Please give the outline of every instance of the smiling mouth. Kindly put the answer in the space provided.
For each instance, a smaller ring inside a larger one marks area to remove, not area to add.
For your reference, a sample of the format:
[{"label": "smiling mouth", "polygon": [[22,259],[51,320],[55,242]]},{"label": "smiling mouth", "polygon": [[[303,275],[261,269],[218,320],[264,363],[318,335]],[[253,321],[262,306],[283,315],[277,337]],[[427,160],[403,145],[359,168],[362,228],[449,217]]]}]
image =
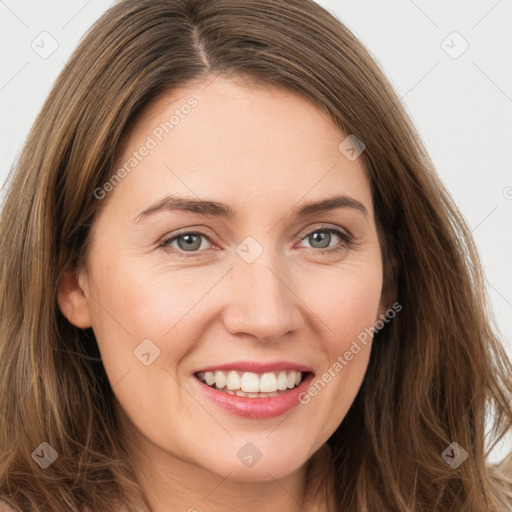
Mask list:
[{"label": "smiling mouth", "polygon": [[251,398],[262,398],[280,396],[299,386],[304,379],[310,372],[302,372],[295,370],[284,370],[276,372],[267,372],[263,373],[249,372],[244,372],[233,370],[227,371],[215,370],[217,371],[198,372],[194,375],[196,378],[213,389],[232,395]]}]

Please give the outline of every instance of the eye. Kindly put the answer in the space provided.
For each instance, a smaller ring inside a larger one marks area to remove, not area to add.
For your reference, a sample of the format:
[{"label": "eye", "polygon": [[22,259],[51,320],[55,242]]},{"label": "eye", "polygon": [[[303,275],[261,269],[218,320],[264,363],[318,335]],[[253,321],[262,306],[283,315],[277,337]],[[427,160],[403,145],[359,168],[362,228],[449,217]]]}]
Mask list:
[{"label": "eye", "polygon": [[[209,240],[209,239],[204,233],[198,232],[186,232],[174,236],[164,241],[162,244],[163,247],[172,247],[178,250],[178,254],[181,255],[180,251],[185,252],[190,252],[192,253],[197,252],[201,249],[205,249],[202,243],[204,239]],[[177,246],[173,245],[176,241]]]},{"label": "eye", "polygon": [[[310,244],[311,248],[320,250],[320,252],[324,252],[323,250],[333,251],[345,249],[351,244],[352,238],[350,235],[336,228],[325,226],[320,227],[311,232],[301,239],[301,241],[307,240]],[[332,247],[331,243],[333,239],[333,235],[341,240]]]},{"label": "eye", "polygon": [[[321,253],[341,250],[346,249],[352,244],[352,236],[338,228],[327,226],[321,226],[302,237],[301,242],[305,240],[309,241],[311,249],[315,249]],[[182,256],[197,256],[203,252],[211,246],[211,240],[205,233],[199,232],[182,232],[163,241],[160,246],[169,252]],[[333,239],[333,235],[340,240],[336,245],[330,245]],[[210,244],[206,248],[202,242],[206,239]],[[170,248],[175,249],[170,252]]]}]

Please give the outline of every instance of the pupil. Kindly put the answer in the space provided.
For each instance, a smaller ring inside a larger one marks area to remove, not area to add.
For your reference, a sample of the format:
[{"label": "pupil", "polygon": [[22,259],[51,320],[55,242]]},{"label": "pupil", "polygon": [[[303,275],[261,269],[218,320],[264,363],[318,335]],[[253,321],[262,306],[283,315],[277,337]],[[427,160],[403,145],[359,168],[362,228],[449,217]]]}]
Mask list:
[{"label": "pupil", "polygon": [[[316,248],[325,248],[329,246],[331,234],[330,233],[323,231],[313,233],[309,238],[314,240],[315,241],[320,241],[321,245],[320,246],[316,246]],[[310,239],[311,244],[314,248],[315,247],[313,243],[312,244]]]}]

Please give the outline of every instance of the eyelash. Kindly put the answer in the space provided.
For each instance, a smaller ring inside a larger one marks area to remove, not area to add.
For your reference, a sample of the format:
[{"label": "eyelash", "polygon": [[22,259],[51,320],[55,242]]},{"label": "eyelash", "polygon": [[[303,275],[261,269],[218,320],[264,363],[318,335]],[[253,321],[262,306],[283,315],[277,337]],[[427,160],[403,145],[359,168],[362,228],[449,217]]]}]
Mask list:
[{"label": "eyelash", "polygon": [[[301,242],[308,237],[317,232],[326,232],[333,233],[341,238],[341,242],[337,245],[331,248],[319,249],[311,247],[308,248],[318,253],[323,254],[328,252],[333,254],[352,247],[354,240],[351,235],[337,228],[327,225],[319,226],[305,234],[298,242]],[[208,235],[200,231],[184,231],[162,241],[161,245],[159,247],[165,250],[169,253],[176,254],[181,257],[189,257],[196,256],[204,252],[204,250],[189,251],[189,252],[181,250],[176,248],[172,251],[169,250],[169,244],[181,237],[187,235],[194,235],[203,236],[211,242],[212,241]]]}]

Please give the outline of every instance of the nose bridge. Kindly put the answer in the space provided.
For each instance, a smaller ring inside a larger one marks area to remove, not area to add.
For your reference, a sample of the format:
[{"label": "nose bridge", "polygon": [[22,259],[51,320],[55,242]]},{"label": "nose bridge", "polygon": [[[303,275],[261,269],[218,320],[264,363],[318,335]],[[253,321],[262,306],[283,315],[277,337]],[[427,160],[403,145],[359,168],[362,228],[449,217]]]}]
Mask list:
[{"label": "nose bridge", "polygon": [[[298,300],[289,288],[288,280],[289,276],[283,265],[278,262],[274,251],[265,248],[255,260],[250,263],[242,257],[236,257],[235,267],[231,273],[231,285],[229,306],[225,313],[226,328],[232,333],[248,333],[264,340],[272,341],[299,327],[301,316],[298,306]],[[243,248],[243,243],[238,246]]]}]

